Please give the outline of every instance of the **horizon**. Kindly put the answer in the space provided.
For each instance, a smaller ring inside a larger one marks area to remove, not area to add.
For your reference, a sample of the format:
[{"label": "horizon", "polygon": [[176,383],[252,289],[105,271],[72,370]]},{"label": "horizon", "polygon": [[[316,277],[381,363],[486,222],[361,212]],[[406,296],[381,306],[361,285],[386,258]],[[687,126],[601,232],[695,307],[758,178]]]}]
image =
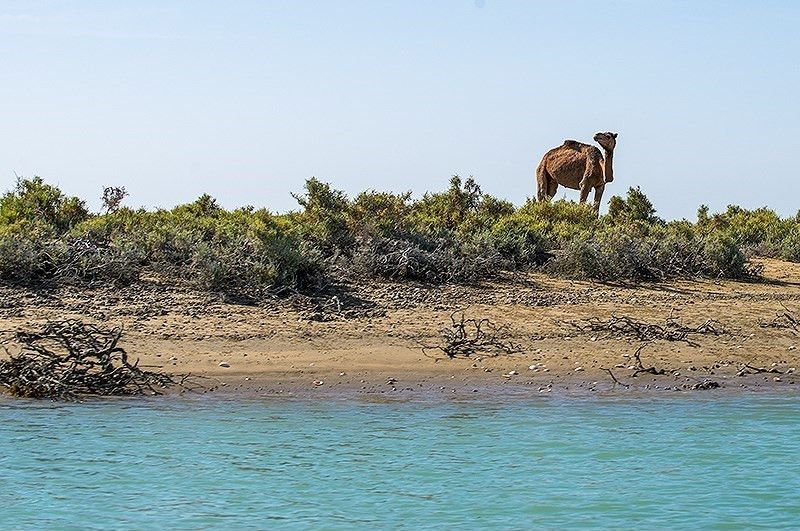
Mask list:
[{"label": "horizon", "polygon": [[[130,193],[125,206],[167,209],[207,193],[229,210],[250,204],[280,213],[297,207],[292,197],[312,175],[353,197],[362,190],[424,193],[446,190],[450,175],[473,176],[484,192],[520,205],[536,193],[534,169],[545,152],[570,138],[589,143],[597,131],[618,131],[614,181],[606,188],[601,211],[606,212],[608,199],[639,185],[664,219],[693,219],[702,203],[716,213],[732,203],[749,209],[767,206],[783,216],[794,216],[800,205],[784,188],[796,174],[794,155],[800,147],[798,132],[800,74],[779,58],[799,45],[800,6],[787,2],[716,2],[646,5],[624,0],[601,6],[575,0],[554,5],[495,1],[452,0],[435,4],[303,3],[140,2],[133,6],[112,6],[99,2],[0,2],[0,31],[9,80],[0,90],[9,134],[0,149],[0,189],[11,190],[17,174],[29,178],[37,175],[98,209],[103,186],[124,186]],[[577,201],[578,192],[560,187],[556,197]]]}]

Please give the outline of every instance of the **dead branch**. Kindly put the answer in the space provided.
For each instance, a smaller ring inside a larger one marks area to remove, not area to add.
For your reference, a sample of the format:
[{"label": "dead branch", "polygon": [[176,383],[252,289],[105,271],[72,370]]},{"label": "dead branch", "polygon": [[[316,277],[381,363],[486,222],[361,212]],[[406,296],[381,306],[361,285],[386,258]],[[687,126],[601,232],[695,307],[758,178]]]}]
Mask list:
[{"label": "dead branch", "polygon": [[612,369],[601,367],[601,369],[607,372],[610,376],[615,384],[615,385],[618,384],[626,388],[628,388],[631,386],[628,384],[626,384],[617,379],[616,377],[611,370]]},{"label": "dead branch", "polygon": [[32,398],[69,399],[92,395],[128,395],[159,394],[162,390],[176,385],[186,389],[187,375],[175,380],[172,375],[143,370],[138,365],[138,360],[130,363],[126,351],[117,345],[123,332],[121,328],[107,329],[75,319],[47,322],[40,331],[32,332],[18,331],[15,338],[21,347],[18,353],[12,355],[7,349],[8,359],[0,360],[0,383],[12,396]]},{"label": "dead branch", "polygon": [[641,353],[643,349],[652,343],[644,343],[638,347],[633,356],[635,361],[634,371],[631,377],[635,377],[642,373],[649,373],[655,375],[663,375],[667,372],[663,369],[657,369],[653,366],[645,368],[641,360]]},{"label": "dead branch", "polygon": [[466,318],[464,311],[456,311],[451,314],[451,326],[441,331],[443,343],[439,345],[421,345],[423,352],[427,354],[426,350],[439,350],[450,358],[467,357],[477,353],[482,355],[493,356],[518,353],[524,351],[520,346],[507,339],[508,331],[506,326],[499,326],[488,319],[482,319]]}]

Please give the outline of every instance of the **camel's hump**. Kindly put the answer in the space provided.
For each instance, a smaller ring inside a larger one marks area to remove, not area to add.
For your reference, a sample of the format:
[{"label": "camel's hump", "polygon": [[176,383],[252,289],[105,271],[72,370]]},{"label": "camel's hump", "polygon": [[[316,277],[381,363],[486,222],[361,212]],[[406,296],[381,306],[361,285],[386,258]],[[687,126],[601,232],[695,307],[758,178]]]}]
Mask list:
[{"label": "camel's hump", "polygon": [[582,143],[575,140],[567,139],[566,139],[563,144],[564,147],[575,148],[573,149],[578,149],[582,148],[585,144]]}]

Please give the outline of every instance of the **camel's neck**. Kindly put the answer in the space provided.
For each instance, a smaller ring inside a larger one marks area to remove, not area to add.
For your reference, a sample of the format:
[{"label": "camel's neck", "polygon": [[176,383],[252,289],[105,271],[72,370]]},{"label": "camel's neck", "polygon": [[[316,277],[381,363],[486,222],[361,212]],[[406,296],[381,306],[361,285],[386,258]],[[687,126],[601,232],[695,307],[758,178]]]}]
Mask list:
[{"label": "camel's neck", "polygon": [[604,179],[606,183],[612,182],[614,178],[613,169],[613,150],[604,149]]}]

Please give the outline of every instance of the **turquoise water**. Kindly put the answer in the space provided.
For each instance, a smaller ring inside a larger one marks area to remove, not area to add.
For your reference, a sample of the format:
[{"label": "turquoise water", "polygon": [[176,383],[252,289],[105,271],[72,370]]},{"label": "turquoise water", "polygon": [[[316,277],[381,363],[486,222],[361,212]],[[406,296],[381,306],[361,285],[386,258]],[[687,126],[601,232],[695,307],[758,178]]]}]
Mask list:
[{"label": "turquoise water", "polygon": [[481,528],[512,529],[580,527],[696,528],[789,527],[800,525],[800,396],[726,395],[697,393],[689,396],[620,398],[477,399],[469,402],[425,401],[375,403],[355,400],[295,401],[172,398],[68,404],[1,401],[0,411],[0,529],[373,529],[377,528],[440,529]]}]

